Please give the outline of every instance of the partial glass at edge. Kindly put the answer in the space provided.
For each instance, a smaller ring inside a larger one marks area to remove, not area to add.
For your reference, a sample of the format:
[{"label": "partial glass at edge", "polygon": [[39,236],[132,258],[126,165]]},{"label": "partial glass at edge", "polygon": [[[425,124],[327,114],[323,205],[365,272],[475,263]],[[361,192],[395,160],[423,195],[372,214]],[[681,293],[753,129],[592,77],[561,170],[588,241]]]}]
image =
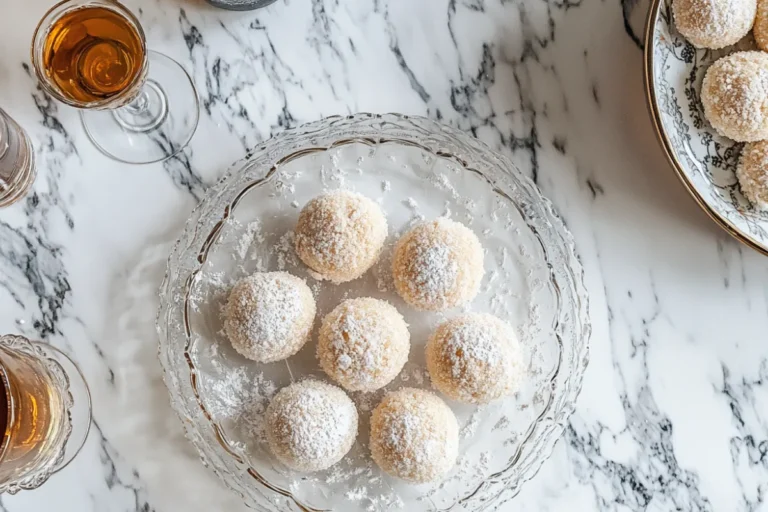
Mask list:
[{"label": "partial glass at edge", "polygon": [[36,170],[34,158],[34,152],[29,138],[23,129],[0,108],[0,207],[9,206],[24,197],[34,181],[36,174]]},{"label": "partial glass at edge", "polygon": [[[84,129],[89,138],[102,153],[118,161],[134,164],[145,164],[163,161],[176,155],[189,143],[197,127],[199,119],[199,100],[192,79],[180,64],[167,56],[146,49],[145,35],[138,19],[123,5],[115,0],[64,0],[50,9],[43,17],[35,31],[32,47],[32,60],[35,71],[44,89],[58,100],[81,110],[80,114]],[[77,101],[66,95],[49,75],[44,64],[45,43],[51,29],[61,17],[75,10],[95,7],[107,8],[117,14],[135,29],[140,37],[144,55],[143,67],[132,83],[116,94],[107,98],[89,102]]]},{"label": "partial glass at edge", "polygon": [[31,341],[21,336],[7,335],[0,337],[0,415],[2,438],[0,445],[0,492],[13,494],[21,490],[38,488],[54,473],[67,465],[79,452],[87,437],[91,423],[91,403],[89,389],[79,369],[64,353],[47,344]]}]

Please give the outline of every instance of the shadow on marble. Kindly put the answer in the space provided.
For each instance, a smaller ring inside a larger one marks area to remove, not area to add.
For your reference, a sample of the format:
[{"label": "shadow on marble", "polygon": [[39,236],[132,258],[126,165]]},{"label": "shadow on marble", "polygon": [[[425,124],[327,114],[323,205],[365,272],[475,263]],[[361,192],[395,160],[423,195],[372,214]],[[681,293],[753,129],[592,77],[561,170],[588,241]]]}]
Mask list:
[{"label": "shadow on marble", "polygon": [[154,324],[158,301],[157,292],[165,272],[167,258],[171,248],[170,236],[161,241],[151,244],[138,254],[134,263],[113,282],[111,295],[113,303],[105,333],[107,337],[102,345],[115,372],[114,386],[94,385],[94,408],[104,436],[122,458],[138,472],[145,483],[149,501],[158,510],[183,510],[189,512],[207,512],[211,510],[226,510],[234,512],[245,510],[239,497],[224,487],[213,474],[204,468],[192,444],[184,437],[180,421],[170,406],[168,391],[162,380],[162,372],[157,356],[157,337]]}]

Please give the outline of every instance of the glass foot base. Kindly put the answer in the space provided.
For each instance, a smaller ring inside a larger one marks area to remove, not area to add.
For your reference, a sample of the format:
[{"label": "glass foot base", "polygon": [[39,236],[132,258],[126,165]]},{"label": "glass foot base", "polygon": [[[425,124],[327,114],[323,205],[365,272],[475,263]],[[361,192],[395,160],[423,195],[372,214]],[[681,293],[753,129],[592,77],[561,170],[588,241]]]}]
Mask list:
[{"label": "glass foot base", "polygon": [[133,164],[145,164],[163,161],[176,155],[187,145],[195,131],[199,120],[199,101],[192,79],[179,63],[160,53],[148,51],[148,77],[138,97],[128,105],[112,110],[86,110],[81,112],[81,118],[87,135],[100,151],[116,160]]}]

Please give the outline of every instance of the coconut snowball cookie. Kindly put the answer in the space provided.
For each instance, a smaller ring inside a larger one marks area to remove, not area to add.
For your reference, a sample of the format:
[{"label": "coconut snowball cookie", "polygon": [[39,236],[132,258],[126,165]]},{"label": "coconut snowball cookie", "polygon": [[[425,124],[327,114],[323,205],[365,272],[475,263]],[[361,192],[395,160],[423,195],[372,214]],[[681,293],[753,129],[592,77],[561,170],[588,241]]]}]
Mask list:
[{"label": "coconut snowball cookie", "polygon": [[452,399],[469,404],[485,404],[493,400],[512,394],[518,389],[523,371],[522,355],[519,343],[513,329],[509,324],[490,314],[472,313],[452,319],[440,325],[431,336],[426,347],[426,358],[427,366],[433,386]]},{"label": "coconut snowball cookie", "polygon": [[768,138],[768,54],[757,51],[736,52],[718,60],[708,69],[704,78],[701,95],[705,115],[717,132],[724,136],[739,142],[749,142]]},{"label": "coconut snowball cookie", "polygon": [[760,50],[768,51],[768,0],[757,0],[757,10],[753,30],[753,34],[757,45]]},{"label": "coconut snowball cookie", "polygon": [[768,141],[759,141],[761,142],[749,143],[744,146],[736,173],[739,181],[742,192],[747,199],[760,210],[768,210]]},{"label": "coconut snowball cookie", "polygon": [[273,362],[287,358],[298,352],[309,338],[316,311],[316,305],[311,291],[303,280],[286,272],[256,273],[237,282],[231,291],[224,309],[224,330],[235,350],[246,358],[263,363]]},{"label": "coconut snowball cookie", "polygon": [[358,430],[358,415],[354,403],[341,389],[323,382],[309,379],[293,384],[279,391],[268,406],[266,414],[268,444],[272,453],[286,466],[299,471],[317,471],[326,469],[337,463],[348,453],[355,441]]},{"label": "coconut snowball cookie", "polygon": [[483,266],[484,254],[482,246],[474,233],[462,224],[445,218],[420,224],[404,235],[396,245],[393,257],[393,273],[395,288],[404,301],[419,310],[442,311],[470,301],[477,295],[484,272]]},{"label": "coconut snowball cookie", "polygon": [[300,259],[322,279],[326,279],[337,284],[353,280],[363,275],[376,261],[383,247],[387,234],[387,222],[383,211],[375,202],[359,194],[346,191],[335,191],[312,199],[301,211],[295,231],[295,248]]},{"label": "coconut snowball cookie", "polygon": [[391,382],[400,372],[407,361],[410,348],[410,336],[406,322],[394,306],[385,301],[372,298],[357,298],[344,301],[325,317],[320,328],[317,349],[317,355],[321,368],[335,381],[347,390],[368,392],[376,390]]},{"label": "coconut snowball cookie", "polygon": [[382,470],[389,474],[414,483],[422,483],[438,480],[451,470],[457,459],[459,442],[457,421],[451,409],[439,398],[428,391],[410,388],[404,388],[388,394],[374,410],[371,417],[370,447],[372,458]]},{"label": "coconut snowball cookie", "polygon": [[699,48],[720,49],[734,44],[746,36],[754,25],[757,5],[756,0],[673,0],[672,8],[674,17],[675,25],[680,33],[695,46]]}]

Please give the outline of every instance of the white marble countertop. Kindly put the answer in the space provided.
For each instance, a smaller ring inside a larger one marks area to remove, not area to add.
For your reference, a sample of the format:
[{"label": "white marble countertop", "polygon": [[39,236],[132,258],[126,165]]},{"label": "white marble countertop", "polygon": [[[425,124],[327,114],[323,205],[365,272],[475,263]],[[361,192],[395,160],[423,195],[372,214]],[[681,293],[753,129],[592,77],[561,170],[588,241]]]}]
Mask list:
[{"label": "white marble countertop", "polygon": [[590,365],[575,415],[552,457],[504,511],[764,511],[768,476],[768,260],[722,233],[689,198],[658,148],[646,110],[639,41],[647,5],[633,0],[312,0],[282,0],[261,12],[233,13],[212,9],[198,0],[126,0],[145,25],[151,47],[174,56],[192,73],[203,102],[201,126],[183,157],[162,165],[135,167],[118,164],[101,155],[85,137],[75,111],[45,96],[29,72],[29,44],[35,24],[53,0],[4,1],[0,12],[0,104],[28,130],[37,149],[39,176],[31,196],[0,214],[0,331],[44,339],[68,351],[80,364],[93,389],[95,421],[92,434],[79,458],[40,489],[0,498],[0,512],[241,511],[244,507],[202,467],[171,409],[155,355],[155,296],[170,244],[201,194],[248,148],[284,128],[329,115],[362,111],[424,114],[471,132],[512,157],[554,201],[576,237],[590,289],[594,329]]}]

